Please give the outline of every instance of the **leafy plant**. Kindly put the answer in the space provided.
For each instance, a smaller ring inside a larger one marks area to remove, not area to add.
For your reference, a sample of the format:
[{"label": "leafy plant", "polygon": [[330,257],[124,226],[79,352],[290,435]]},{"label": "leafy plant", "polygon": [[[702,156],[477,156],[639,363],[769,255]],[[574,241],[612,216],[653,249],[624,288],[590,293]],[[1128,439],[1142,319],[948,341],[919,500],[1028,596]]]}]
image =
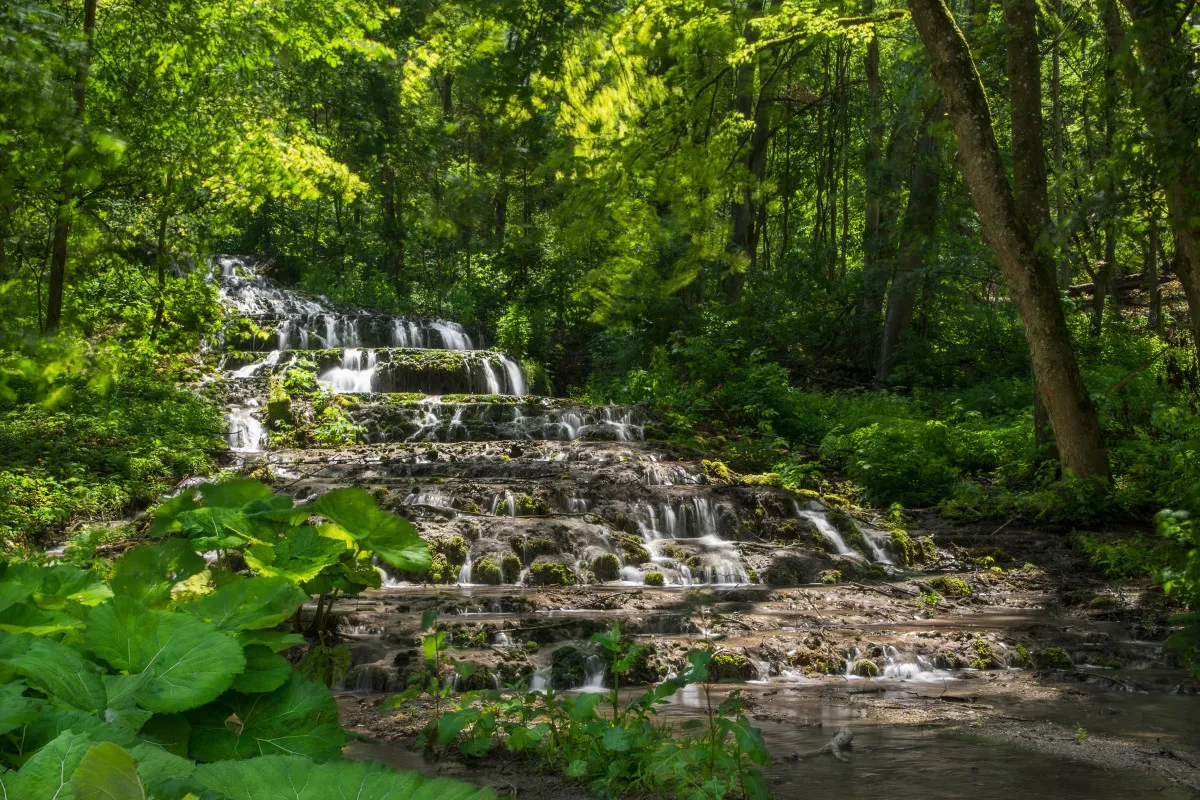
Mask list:
[{"label": "leafy plant", "polygon": [[338,596],[352,595],[381,585],[380,573],[372,561],[376,558],[401,571],[421,572],[432,563],[427,545],[408,521],[379,509],[370,494],[359,488],[336,489],[304,505],[296,506],[290,497],[274,494],[267,486],[250,479],[236,479],[224,482],[204,484],[188,490],[162,504],[154,514],[149,533],[154,536],[177,533],[198,550],[215,552],[220,565],[235,551],[259,575],[280,578],[301,588],[305,596],[318,596],[312,627],[323,646],[331,606]]},{"label": "leafy plant", "polygon": [[[564,696],[548,686],[544,692],[487,690],[466,692],[449,708],[442,706],[451,696],[451,686],[439,676],[445,642],[442,632],[433,629],[431,612],[423,620],[426,673],[414,677],[410,689],[386,702],[394,708],[424,695],[433,700],[434,714],[420,738],[429,749],[454,748],[465,756],[479,757],[498,747],[539,760],[543,766],[589,782],[593,791],[604,797],[620,797],[646,792],[667,792],[679,796],[714,798],[767,798],[767,791],[757,766],[770,761],[759,732],[743,717],[744,703],[736,693],[714,705],[709,670],[713,655],[705,650],[692,651],[681,673],[622,703],[618,695],[621,682],[645,657],[644,649],[623,639],[618,626],[592,637],[603,651],[610,688],[604,692]],[[657,708],[686,685],[704,681],[708,703],[705,720],[692,720],[680,732],[655,722]],[[470,676],[475,666],[450,660],[461,679]],[[600,714],[601,703],[609,704],[609,716]]]},{"label": "leafy plant", "polygon": [[[241,800],[259,800],[283,784],[302,787],[294,797],[315,799],[350,794],[362,798],[448,797],[481,800],[495,794],[457,782],[395,772],[376,764],[340,761],[345,737],[330,689],[301,675],[280,652],[305,641],[299,635],[276,630],[308,597],[295,581],[283,575],[236,575],[219,562],[209,566],[186,539],[175,538],[137,548],[117,562],[111,579],[67,565],[43,567],[20,563],[0,565],[0,767],[0,789],[6,797],[95,799],[112,797],[181,800],[201,795]],[[322,507],[343,531],[357,530],[369,512],[341,505]],[[247,486],[210,489],[209,499],[231,498]],[[183,513],[234,507],[212,503]],[[179,524],[190,525],[206,515],[196,515]]]}]

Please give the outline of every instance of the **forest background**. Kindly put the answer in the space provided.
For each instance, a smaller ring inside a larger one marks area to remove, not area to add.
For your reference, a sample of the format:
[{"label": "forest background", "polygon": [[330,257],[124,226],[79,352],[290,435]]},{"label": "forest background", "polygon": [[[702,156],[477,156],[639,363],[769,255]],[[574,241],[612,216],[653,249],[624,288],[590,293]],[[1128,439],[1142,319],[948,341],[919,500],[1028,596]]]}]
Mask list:
[{"label": "forest background", "polygon": [[[599,402],[648,403],[674,439],[710,451],[736,472],[843,496],[864,506],[933,508],[960,520],[1035,518],[1052,530],[1099,521],[1147,521],[1156,511],[1196,508],[1200,460],[1196,334],[1200,324],[1200,101],[1196,78],[1197,12],[1193,4],[1146,0],[875,3],[677,0],[619,3],[530,0],[412,2],[393,8],[368,0],[299,3],[13,0],[0,9],[0,404],[0,529],[8,549],[46,542],[80,520],[109,519],[146,505],[185,476],[211,471],[223,434],[216,406],[179,386],[204,372],[198,346],[227,320],[205,272],[209,253],[253,253],[282,281],[346,303],[458,320],[524,361],[537,390]],[[1115,546],[1084,542],[1116,574],[1157,573],[1167,559],[1158,540],[1138,537]],[[1175,548],[1195,552],[1188,519],[1172,514]]]}]

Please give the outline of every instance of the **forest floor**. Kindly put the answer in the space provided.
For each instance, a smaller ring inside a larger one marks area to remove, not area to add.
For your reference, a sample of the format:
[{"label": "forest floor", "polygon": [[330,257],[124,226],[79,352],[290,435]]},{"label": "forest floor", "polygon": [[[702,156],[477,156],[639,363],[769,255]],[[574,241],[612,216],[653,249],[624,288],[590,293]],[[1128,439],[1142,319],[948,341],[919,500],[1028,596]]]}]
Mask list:
[{"label": "forest floor", "polygon": [[[1062,797],[1200,797],[1200,687],[1161,650],[1171,613],[1159,591],[1147,586],[1116,585],[1097,577],[1071,536],[1018,526],[953,525],[930,515],[913,534],[933,534],[943,555],[937,574],[962,578],[973,590],[969,596],[944,598],[933,611],[920,607],[919,597],[932,577],[929,570],[878,581],[779,589],[712,589],[705,622],[720,633],[698,637],[663,622],[685,612],[680,591],[644,589],[619,593],[600,587],[557,587],[529,592],[514,619],[569,610],[571,621],[561,637],[579,637],[579,618],[616,622],[671,662],[673,652],[708,640],[720,652],[744,654],[752,667],[746,682],[713,684],[713,699],[740,689],[777,762],[765,769],[776,796],[789,798],[799,782],[826,797],[949,797],[946,781],[984,782],[970,797],[1001,797],[1024,791],[1039,797],[1054,780]],[[480,760],[426,760],[414,750],[416,733],[433,713],[428,704],[417,701],[396,712],[377,709],[377,694],[348,692],[339,696],[344,725],[381,743],[352,745],[349,753],[492,785],[503,795],[549,800],[579,796],[582,787],[540,773],[537,766],[502,753]],[[386,640],[403,641],[413,630],[399,619],[431,606],[461,612],[477,601],[499,609],[485,588],[445,587],[430,591],[385,590],[342,608],[355,624],[380,627]],[[826,756],[790,761],[783,757],[820,747],[843,725],[855,730],[855,749],[846,765]],[[859,678],[852,663],[830,675],[815,667],[817,655],[846,653],[879,660],[883,675]],[[665,722],[704,715],[704,689],[689,686],[659,713]],[[936,668],[914,671],[881,665],[898,652],[919,654]],[[995,571],[967,567],[984,551],[1011,555],[1010,569]],[[1018,643],[1041,661],[1035,668],[1016,668]],[[454,655],[486,662],[490,647]],[[1071,663],[1046,663],[1056,652],[1071,654]]]}]

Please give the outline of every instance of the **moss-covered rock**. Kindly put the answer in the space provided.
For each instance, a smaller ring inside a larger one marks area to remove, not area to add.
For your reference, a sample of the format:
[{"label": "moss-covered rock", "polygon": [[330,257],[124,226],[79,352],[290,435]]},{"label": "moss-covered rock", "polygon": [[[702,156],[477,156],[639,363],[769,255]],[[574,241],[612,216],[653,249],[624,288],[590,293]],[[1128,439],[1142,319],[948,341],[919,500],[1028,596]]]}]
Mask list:
[{"label": "moss-covered rock", "polygon": [[592,570],[597,581],[603,582],[617,580],[620,576],[621,565],[619,559],[615,554],[609,553],[604,553],[593,559],[592,566]]},{"label": "moss-covered rock", "polygon": [[855,662],[853,666],[853,674],[860,677],[869,678],[877,677],[883,673],[875,662],[867,659],[862,659]]},{"label": "moss-covered rock", "polygon": [[665,582],[665,576],[660,572],[649,572],[644,577],[644,581],[645,585],[659,587],[663,586]]},{"label": "moss-covered rock", "polygon": [[474,563],[472,569],[472,582],[476,583],[492,585],[497,585],[503,582],[503,577],[501,569],[494,559],[490,558],[484,558],[479,561]]},{"label": "moss-covered rock", "polygon": [[643,546],[640,538],[629,535],[618,536],[618,544],[626,556],[627,561],[634,564],[643,564],[651,560],[651,556],[648,550]]},{"label": "moss-covered rock", "polygon": [[522,569],[522,563],[520,558],[516,555],[512,553],[505,553],[501,558],[501,570],[504,583],[513,584],[517,583]]},{"label": "moss-covered rock", "polygon": [[736,479],[736,475],[732,472],[724,462],[717,460],[708,460],[706,459],[701,461],[706,475],[713,483],[727,484],[732,482]]},{"label": "moss-covered rock", "polygon": [[533,497],[529,495],[522,494],[517,496],[515,502],[516,512],[518,516],[541,516],[551,513],[551,509],[548,503],[543,499]]},{"label": "moss-covered rock", "polygon": [[567,645],[554,651],[551,657],[551,672],[550,683],[553,688],[560,690],[565,690],[578,687],[583,685],[589,672],[589,664],[595,658],[572,645]]},{"label": "moss-covered rock", "polygon": [[736,653],[719,653],[713,656],[710,667],[714,680],[725,682],[742,682],[757,679],[757,670],[746,656]]},{"label": "moss-covered rock", "polygon": [[435,552],[442,555],[447,563],[453,567],[461,567],[465,562],[468,550],[468,546],[464,538],[458,534],[450,537],[437,540],[432,547]]},{"label": "moss-covered rock", "polygon": [[576,584],[576,575],[572,570],[562,563],[555,561],[538,561],[531,565],[527,580],[530,585],[539,586],[572,585]]},{"label": "moss-covered rock", "polygon": [[941,575],[930,579],[929,584],[932,588],[944,596],[957,597],[970,596],[972,593],[970,586],[962,579],[956,576],[950,575]]},{"label": "moss-covered rock", "polygon": [[1073,662],[1067,652],[1061,648],[1053,647],[1033,651],[1032,656],[1032,660],[1035,666],[1039,669],[1066,669],[1073,666]]}]

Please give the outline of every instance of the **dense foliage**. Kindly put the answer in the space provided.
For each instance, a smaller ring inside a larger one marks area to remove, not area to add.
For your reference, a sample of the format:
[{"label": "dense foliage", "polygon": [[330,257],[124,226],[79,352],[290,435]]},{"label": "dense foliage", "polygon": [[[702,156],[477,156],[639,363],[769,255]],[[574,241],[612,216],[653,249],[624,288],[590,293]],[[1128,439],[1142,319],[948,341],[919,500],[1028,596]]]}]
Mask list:
[{"label": "dense foliage", "polygon": [[[770,757],[759,731],[749,723],[741,695],[736,689],[715,703],[712,693],[716,670],[711,650],[691,650],[685,669],[622,703],[620,692],[622,682],[646,656],[646,647],[623,639],[618,626],[592,637],[606,668],[609,690],[575,695],[557,694],[552,686],[536,692],[512,685],[506,694],[498,690],[466,691],[450,704],[452,684],[443,680],[443,665],[451,666],[456,679],[470,680],[476,664],[457,660],[445,650],[445,632],[435,628],[436,612],[427,612],[423,619],[425,671],[412,676],[409,690],[385,703],[399,708],[419,697],[433,700],[432,714],[418,740],[429,750],[455,749],[465,756],[480,757],[499,747],[534,761],[541,767],[586,780],[599,797],[618,798],[649,792],[684,798],[765,798],[770,795],[758,766],[770,763]],[[680,731],[656,720],[657,708],[686,687],[702,683],[706,702],[706,719],[685,721]]]},{"label": "dense foliage", "polygon": [[[274,797],[280,784],[302,787],[293,797],[428,798],[487,798],[494,793],[452,781],[395,773],[377,764],[340,760],[346,738],[329,687],[305,677],[280,653],[305,642],[304,636],[276,629],[299,612],[311,589],[302,589],[337,560],[330,550],[358,553],[363,546],[378,545],[380,558],[409,569],[428,563],[428,551],[407,523],[377,510],[364,493],[327,497],[319,512],[328,522],[319,529],[300,524],[318,511],[255,491],[251,482],[229,482],[182,494],[158,513],[158,528],[178,527],[185,536],[139,547],[114,563],[109,577],[82,552],[67,557],[85,559],[89,570],[66,563],[43,566],[19,562],[0,565],[0,785],[5,797],[66,799],[223,797],[232,800]],[[261,537],[255,548],[259,559],[273,559],[276,568],[234,572],[220,560],[209,565],[192,546],[211,544],[198,529],[206,527],[221,547],[240,535]],[[323,579],[340,583],[340,573]]]},{"label": "dense foliage", "polygon": [[[665,420],[664,435],[716,451],[733,467],[801,488],[829,488],[858,503],[934,507],[964,519],[1025,517],[1070,524],[1119,517],[1147,521],[1162,508],[1199,512],[1189,488],[1200,481],[1200,371],[1200,149],[1194,8],[1174,0],[981,3],[715,0],[578,3],[573,0],[423,0],[394,7],[371,0],[221,3],[11,0],[0,9],[0,442],[0,532],[7,550],[59,537],[77,521],[118,519],[190,475],[210,473],[221,430],[212,404],[179,387],[203,378],[194,353],[221,322],[204,258],[222,250],[258,254],[281,281],[384,310],[456,318],[528,362],[532,384],[589,399],[646,403]],[[349,442],[359,435],[334,402],[320,401],[319,442]]]}]

